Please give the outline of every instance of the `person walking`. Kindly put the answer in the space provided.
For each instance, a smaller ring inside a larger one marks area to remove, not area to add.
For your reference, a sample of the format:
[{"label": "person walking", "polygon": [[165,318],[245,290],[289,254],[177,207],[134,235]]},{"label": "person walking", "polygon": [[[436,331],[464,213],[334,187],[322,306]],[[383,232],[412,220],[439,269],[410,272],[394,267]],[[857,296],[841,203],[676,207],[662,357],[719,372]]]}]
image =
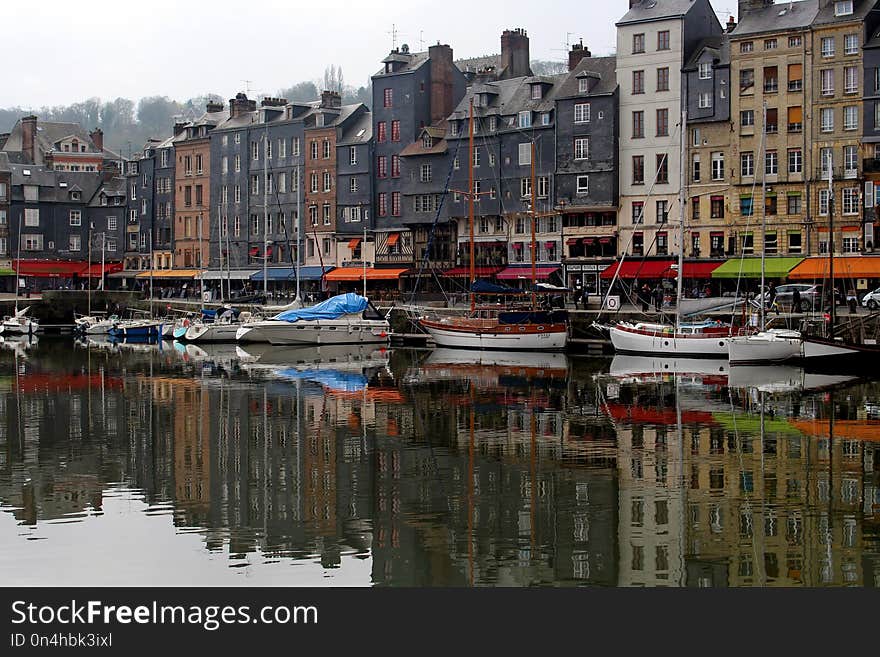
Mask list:
[{"label": "person walking", "polygon": [[654,308],[656,312],[660,312],[663,301],[664,294],[663,289],[661,283],[658,282],[655,287],[653,291],[653,296]]},{"label": "person walking", "polygon": [[647,312],[649,307],[651,292],[649,287],[646,282],[642,286],[639,293],[641,304],[641,308],[642,312]]},{"label": "person walking", "polygon": [[798,288],[794,288],[792,295],[791,310],[792,313],[799,312],[801,308],[801,297],[800,292]]}]

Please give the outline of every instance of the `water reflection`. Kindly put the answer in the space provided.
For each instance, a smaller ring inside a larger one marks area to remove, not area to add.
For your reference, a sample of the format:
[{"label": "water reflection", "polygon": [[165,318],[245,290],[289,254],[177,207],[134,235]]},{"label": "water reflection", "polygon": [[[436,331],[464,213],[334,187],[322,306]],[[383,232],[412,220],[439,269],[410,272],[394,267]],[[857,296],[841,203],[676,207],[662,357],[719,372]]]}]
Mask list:
[{"label": "water reflection", "polygon": [[[244,575],[247,582],[412,585],[835,586],[880,584],[878,453],[880,387],[877,383],[813,377],[796,368],[727,368],[726,363],[624,358],[594,361],[561,355],[486,353],[445,350],[418,352],[333,347],[282,349],[254,346],[135,345],[43,339],[39,344],[0,353],[0,571],[5,581],[51,582],[80,550],[108,551],[97,567],[117,584],[147,584],[172,576],[199,583],[226,583],[230,573]],[[19,564],[37,562],[32,572]]]}]

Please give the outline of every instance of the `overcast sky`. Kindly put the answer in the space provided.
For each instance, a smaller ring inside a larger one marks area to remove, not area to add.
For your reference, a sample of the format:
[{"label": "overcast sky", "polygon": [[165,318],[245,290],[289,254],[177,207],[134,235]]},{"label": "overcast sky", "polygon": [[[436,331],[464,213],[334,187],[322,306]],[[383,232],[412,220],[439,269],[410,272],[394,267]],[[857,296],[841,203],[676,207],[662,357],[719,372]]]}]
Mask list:
[{"label": "overcast sky", "polygon": [[[532,59],[565,59],[565,43],[582,40],[596,55],[609,54],[615,45],[615,23],[627,10],[629,0],[549,0],[538,4],[524,0],[504,0],[499,2],[402,0],[378,0],[331,2],[292,0],[151,0],[144,2],[109,0],[43,0],[37,9],[28,2],[3,2],[5,31],[0,46],[0,61],[7,62],[4,83],[0,88],[0,107],[67,104],[97,95],[104,100],[162,95],[180,100],[212,92],[227,98],[244,89],[247,79],[252,93],[273,93],[296,82],[321,78],[326,65],[342,65],[347,85],[363,86],[392,46],[392,23],[399,32],[396,44],[406,43],[415,51],[439,41],[451,45],[456,59],[500,52],[500,31],[521,26],[529,32]],[[724,23],[728,12],[736,12],[737,0],[712,0]]]}]

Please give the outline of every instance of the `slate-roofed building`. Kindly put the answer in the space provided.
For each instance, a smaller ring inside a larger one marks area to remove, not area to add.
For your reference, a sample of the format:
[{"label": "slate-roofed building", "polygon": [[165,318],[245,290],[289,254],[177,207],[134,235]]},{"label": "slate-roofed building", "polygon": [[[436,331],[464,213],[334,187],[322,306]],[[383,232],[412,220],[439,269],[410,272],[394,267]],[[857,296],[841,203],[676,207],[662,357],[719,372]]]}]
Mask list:
[{"label": "slate-roofed building", "polygon": [[2,150],[6,152],[12,162],[42,166],[59,171],[86,172],[93,172],[111,169],[117,172],[121,156],[103,148],[103,130],[97,129],[90,133],[77,123],[40,121],[35,115],[28,115],[17,121],[7,138]]},{"label": "slate-roofed building", "polygon": [[[128,255],[129,250],[139,254],[138,247],[140,243],[137,224],[131,231],[127,221],[129,210],[127,200],[131,192],[130,183],[137,184],[137,175],[132,176],[117,176],[102,182],[90,200],[88,206],[88,216],[92,242],[92,262],[100,262],[101,256],[102,242],[105,260],[118,262]],[[87,243],[88,234],[82,240],[83,245]],[[130,241],[135,247],[131,249],[127,248]],[[148,263],[148,258],[141,267],[145,268]],[[141,189],[137,189],[138,197]]]},{"label": "slate-roofed building", "polygon": [[0,271],[4,271],[8,272],[11,268],[9,233],[9,212],[10,208],[9,204],[11,192],[11,172],[8,155],[0,150]]},{"label": "slate-roofed building", "polygon": [[[465,87],[465,77],[454,64],[451,46],[438,44],[421,53],[411,53],[405,45],[392,51],[383,61],[383,69],[372,76],[375,154],[374,169],[374,207],[373,220],[376,242],[376,265],[410,266],[424,257],[434,217],[415,212],[403,202],[403,197],[415,175],[402,160],[401,152],[419,138],[423,129],[445,120],[463,95]],[[434,230],[432,244],[446,243],[447,252],[453,236],[446,224]],[[430,259],[441,266],[451,264],[449,260],[437,263],[439,252],[428,254]]]},{"label": "slate-roofed building", "polygon": [[372,243],[372,200],[373,124],[372,113],[365,108],[337,131],[336,205],[337,209],[336,234],[337,238],[336,264],[342,266],[374,261],[375,253],[367,247]]},{"label": "slate-roofed building", "polygon": [[617,211],[619,200],[618,163],[618,89],[615,57],[592,57],[590,51],[581,44],[575,44],[569,54],[569,70],[555,96],[556,153],[555,204],[560,213],[562,226],[561,247],[564,266],[563,281],[573,289],[583,288],[592,293],[599,292],[599,273],[616,259],[617,251]]}]

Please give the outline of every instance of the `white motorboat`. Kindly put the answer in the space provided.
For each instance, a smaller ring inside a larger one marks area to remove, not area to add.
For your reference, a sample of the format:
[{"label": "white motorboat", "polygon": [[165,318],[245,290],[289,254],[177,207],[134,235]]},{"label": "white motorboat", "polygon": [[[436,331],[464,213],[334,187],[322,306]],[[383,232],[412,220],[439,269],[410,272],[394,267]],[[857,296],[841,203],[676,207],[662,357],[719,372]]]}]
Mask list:
[{"label": "white motorboat", "polygon": [[770,329],[750,335],[731,337],[728,342],[729,350],[729,359],[731,363],[779,363],[792,360],[801,359],[803,350],[803,340],[800,332],[788,329]]},{"label": "white motorboat", "polygon": [[239,320],[234,320],[230,317],[226,318],[221,317],[212,322],[195,322],[188,327],[183,337],[186,341],[199,343],[216,342],[236,342],[238,330],[252,318],[250,312],[244,312],[239,316]]},{"label": "white motorboat", "polygon": [[620,322],[607,328],[615,351],[619,353],[642,354],[666,354],[679,357],[712,358],[728,358],[728,344],[731,338],[730,327],[717,322],[708,321],[703,323],[680,324],[677,328],[666,324]]},{"label": "white motorboat", "polygon": [[244,323],[237,329],[236,338],[239,342],[268,342],[274,345],[304,345],[386,343],[390,340],[390,323],[370,306],[367,299],[356,294],[349,293],[333,297],[312,307],[285,311],[270,319]]},{"label": "white motorboat", "polygon": [[83,316],[75,319],[75,329],[78,333],[88,335],[104,335],[109,334],[110,330],[121,320],[115,314],[108,317],[92,316]]},{"label": "white motorboat", "polygon": [[39,328],[39,324],[37,320],[26,316],[26,314],[29,310],[31,306],[27,306],[16,310],[14,315],[5,317],[0,325],[0,333],[8,335],[32,335],[38,332]]}]

